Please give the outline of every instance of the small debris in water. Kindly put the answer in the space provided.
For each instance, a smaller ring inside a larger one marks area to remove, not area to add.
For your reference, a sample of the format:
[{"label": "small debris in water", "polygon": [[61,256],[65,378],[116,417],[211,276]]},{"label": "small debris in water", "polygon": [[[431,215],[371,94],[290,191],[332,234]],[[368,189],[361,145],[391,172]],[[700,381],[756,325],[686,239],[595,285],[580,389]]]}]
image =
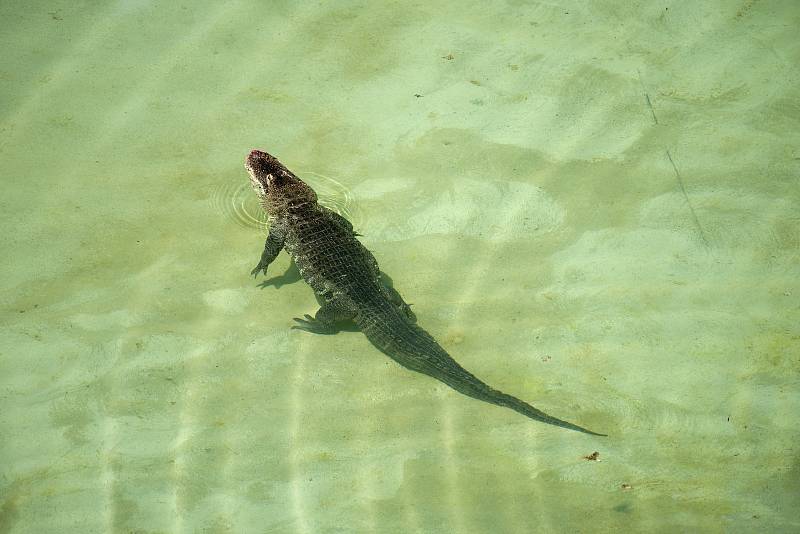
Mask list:
[{"label": "small debris in water", "polygon": [[599,451],[595,451],[589,455],[585,456],[583,456],[583,458],[589,461],[600,461],[599,458]]},{"label": "small debris in water", "polygon": [[630,490],[633,488],[631,484],[624,483],[622,484],[621,485],[621,489],[624,490]]}]

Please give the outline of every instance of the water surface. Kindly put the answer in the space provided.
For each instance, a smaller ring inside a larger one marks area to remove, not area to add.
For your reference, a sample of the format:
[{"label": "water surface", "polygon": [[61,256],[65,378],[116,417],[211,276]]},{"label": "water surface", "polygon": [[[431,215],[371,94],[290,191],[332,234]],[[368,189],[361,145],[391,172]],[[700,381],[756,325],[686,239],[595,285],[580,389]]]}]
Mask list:
[{"label": "water surface", "polygon": [[[628,8],[618,2],[378,3],[215,2],[180,4],[130,0],[113,2],[2,3],[0,72],[0,238],[6,262],[0,263],[0,532],[777,532],[798,531],[798,369],[800,365],[800,183],[799,7],[793,2],[669,2]],[[263,249],[263,217],[249,196],[243,158],[252,147],[270,151],[315,186],[326,203],[348,216],[424,325],[460,363],[491,384],[553,414],[610,435],[601,439],[531,422],[516,413],[462,397],[429,378],[404,371],[355,332],[320,337],[289,329],[291,318],[317,309],[310,289],[281,275],[291,266],[285,254],[271,267],[266,288],[248,275]]]}]

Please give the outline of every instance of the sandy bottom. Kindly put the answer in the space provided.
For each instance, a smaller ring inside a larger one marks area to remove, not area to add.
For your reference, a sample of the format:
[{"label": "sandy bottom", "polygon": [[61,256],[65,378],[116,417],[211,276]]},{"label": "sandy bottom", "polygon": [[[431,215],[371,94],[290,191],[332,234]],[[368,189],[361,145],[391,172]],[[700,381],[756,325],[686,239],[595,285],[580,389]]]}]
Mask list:
[{"label": "sandy bottom", "polygon": [[[790,532],[799,530],[800,296],[800,40],[797,2],[669,2],[630,8],[617,1],[569,2],[443,3],[336,3],[336,7],[239,1],[181,5],[129,0],[98,5],[2,3],[0,78],[0,239],[5,258],[0,271],[0,532],[301,532]],[[321,337],[289,329],[292,318],[317,309],[311,290],[292,278],[285,254],[271,267],[265,288],[248,276],[264,244],[257,209],[247,195],[243,158],[255,146],[275,154],[319,189],[325,203],[347,214],[425,327],[459,362],[489,383],[560,417],[610,435],[601,439],[532,422],[512,412],[464,398],[431,379],[402,370],[355,331]]]}]

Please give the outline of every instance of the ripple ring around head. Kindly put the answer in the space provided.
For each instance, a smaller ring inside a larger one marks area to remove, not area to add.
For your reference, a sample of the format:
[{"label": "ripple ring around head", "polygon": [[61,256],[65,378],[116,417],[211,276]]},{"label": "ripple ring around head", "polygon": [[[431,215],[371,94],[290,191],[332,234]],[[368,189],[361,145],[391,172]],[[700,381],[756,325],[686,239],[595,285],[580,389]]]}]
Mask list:
[{"label": "ripple ring around head", "polygon": [[212,205],[228,219],[232,220],[241,226],[266,231],[267,227],[267,218],[249,182],[229,182],[216,187],[211,197]]},{"label": "ripple ring around head", "polygon": [[[233,182],[222,184],[215,189],[211,197],[212,205],[227,218],[232,220],[241,226],[259,230],[266,233],[268,229],[267,217],[250,185],[249,181],[243,181],[238,183]],[[350,220],[354,225],[356,224],[352,194],[348,188],[333,178],[311,171],[306,171],[298,174],[302,180],[309,184],[317,193],[320,204]]]}]

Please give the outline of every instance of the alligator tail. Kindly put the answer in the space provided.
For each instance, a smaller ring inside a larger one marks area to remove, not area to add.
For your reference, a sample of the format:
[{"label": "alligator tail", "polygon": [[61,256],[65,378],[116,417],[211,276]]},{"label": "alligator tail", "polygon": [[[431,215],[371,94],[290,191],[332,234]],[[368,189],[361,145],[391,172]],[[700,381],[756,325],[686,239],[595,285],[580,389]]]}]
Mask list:
[{"label": "alligator tail", "polygon": [[360,315],[355,319],[361,329],[373,345],[407,369],[428,375],[446,384],[453,389],[472,398],[511,409],[536,421],[596,436],[607,436],[551,416],[515,397],[492,388],[459,365],[425,330],[409,321],[401,312],[390,304]]}]

